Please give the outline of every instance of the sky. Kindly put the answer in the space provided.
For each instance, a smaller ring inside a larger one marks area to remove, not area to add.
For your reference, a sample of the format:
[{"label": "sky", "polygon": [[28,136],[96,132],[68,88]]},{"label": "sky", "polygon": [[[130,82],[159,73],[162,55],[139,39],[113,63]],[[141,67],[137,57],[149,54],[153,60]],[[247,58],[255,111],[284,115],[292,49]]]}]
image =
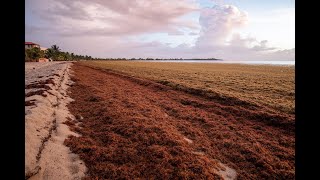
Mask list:
[{"label": "sky", "polygon": [[25,40],[40,44],[41,47],[49,47],[55,44],[65,51],[102,58],[208,58],[217,58],[227,60],[278,60],[282,61],[289,60],[295,60],[295,0],[289,0],[106,0],[75,0],[71,1],[59,0],[25,0]]}]

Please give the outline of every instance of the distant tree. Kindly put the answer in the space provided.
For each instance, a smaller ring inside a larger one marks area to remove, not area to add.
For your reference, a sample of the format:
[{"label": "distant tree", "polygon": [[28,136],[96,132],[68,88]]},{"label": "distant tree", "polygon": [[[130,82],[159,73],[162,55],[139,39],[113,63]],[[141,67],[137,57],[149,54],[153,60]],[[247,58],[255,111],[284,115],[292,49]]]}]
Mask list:
[{"label": "distant tree", "polygon": [[61,48],[60,50],[59,46],[55,45],[52,45],[51,48],[52,49],[57,52],[60,52]]},{"label": "distant tree", "polygon": [[71,53],[71,60],[74,60],[75,56],[74,57],[74,53]]},{"label": "distant tree", "polygon": [[[78,55],[73,53],[65,52],[61,51],[60,47],[56,45],[52,45],[51,48],[46,49],[48,50],[43,51],[38,48],[34,49],[34,48],[25,50],[25,60],[28,61],[34,61],[39,58],[41,57],[50,58],[54,60],[55,61],[60,61],[79,60],[89,60],[100,59],[102,58],[97,58],[87,55]],[[121,59],[126,59],[124,58],[118,58]]]},{"label": "distant tree", "polygon": [[65,52],[64,55],[64,60],[68,61],[71,60],[71,56],[69,52]]},{"label": "distant tree", "polygon": [[48,58],[53,58],[55,54],[54,50],[50,48],[48,48],[45,53],[45,57]]},{"label": "distant tree", "polygon": [[45,54],[46,54],[44,50],[40,50],[40,58],[45,58]]},{"label": "distant tree", "polygon": [[62,56],[61,60],[67,61],[71,59],[70,56],[71,55],[67,52],[61,52],[61,58]]},{"label": "distant tree", "polygon": [[61,60],[62,56],[61,55],[61,48],[60,50],[59,46],[55,45],[52,45],[51,48],[48,48],[45,53],[45,57],[48,58],[50,58],[56,61],[57,60]]},{"label": "distant tree", "polygon": [[35,61],[41,57],[45,55],[41,52],[40,48],[34,47],[35,48],[25,49],[25,61]]},{"label": "distant tree", "polygon": [[60,61],[66,60],[65,59],[65,54],[64,53],[60,53],[56,56],[55,60]]}]

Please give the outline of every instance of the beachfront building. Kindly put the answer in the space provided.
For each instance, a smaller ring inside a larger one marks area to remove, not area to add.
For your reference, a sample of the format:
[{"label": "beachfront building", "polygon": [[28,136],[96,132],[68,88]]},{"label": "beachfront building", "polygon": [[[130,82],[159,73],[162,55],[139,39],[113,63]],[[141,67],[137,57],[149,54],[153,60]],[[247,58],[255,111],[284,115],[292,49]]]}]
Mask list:
[{"label": "beachfront building", "polygon": [[40,50],[46,51],[48,48],[42,47],[40,47]]},{"label": "beachfront building", "polygon": [[34,47],[40,48],[40,45],[32,42],[25,42],[25,49],[35,48]]}]

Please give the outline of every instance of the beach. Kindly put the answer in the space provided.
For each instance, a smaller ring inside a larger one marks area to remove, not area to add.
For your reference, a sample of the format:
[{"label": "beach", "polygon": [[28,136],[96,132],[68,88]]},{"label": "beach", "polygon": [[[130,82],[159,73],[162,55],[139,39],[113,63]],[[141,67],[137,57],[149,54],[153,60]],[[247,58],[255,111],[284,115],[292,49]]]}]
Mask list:
[{"label": "beach", "polygon": [[[181,63],[166,63],[158,64],[143,62],[109,61],[83,61],[81,62],[63,62],[41,65],[46,73],[41,72],[41,67],[26,65],[26,77],[26,94],[30,93],[29,87],[34,87],[41,85],[44,90],[37,94],[26,98],[26,102],[37,105],[26,106],[26,158],[26,173],[34,173],[29,179],[36,179],[64,177],[63,179],[75,179],[83,177],[90,179],[131,179],[135,178],[148,179],[192,178],[199,179],[266,179],[272,177],[282,179],[295,179],[295,126],[294,97],[294,67],[270,67],[266,65],[232,65],[221,64],[217,65]],[[38,161],[39,148],[41,156]],[[37,129],[42,129],[40,135]],[[42,85],[47,84],[50,89]],[[60,129],[64,133],[58,133]]]},{"label": "beach", "polygon": [[72,83],[69,78],[70,74],[71,62],[58,62],[42,63],[32,62],[25,64],[25,150],[25,173],[26,179],[79,179],[84,176],[86,169],[83,162],[79,159],[78,155],[71,153],[69,149],[63,144],[65,140],[69,135],[78,136],[80,135],[70,131],[67,125],[63,124],[68,118],[74,118],[69,112],[66,105],[73,100],[67,95],[67,89]]}]

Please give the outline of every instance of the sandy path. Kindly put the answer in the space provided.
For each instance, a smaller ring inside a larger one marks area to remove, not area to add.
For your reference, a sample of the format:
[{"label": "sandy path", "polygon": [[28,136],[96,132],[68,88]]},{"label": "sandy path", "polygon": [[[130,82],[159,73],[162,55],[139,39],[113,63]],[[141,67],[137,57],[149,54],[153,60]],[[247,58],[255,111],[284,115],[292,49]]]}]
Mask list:
[{"label": "sandy path", "polygon": [[79,179],[84,176],[86,169],[83,162],[64,145],[63,144],[64,140],[70,135],[78,136],[78,134],[71,132],[66,124],[62,124],[69,118],[74,118],[69,112],[66,105],[73,100],[67,96],[66,90],[72,82],[69,80],[71,62],[50,62],[48,63],[26,63],[25,70],[25,94],[26,92],[25,105],[25,171],[26,179]]},{"label": "sandy path", "polygon": [[[80,133],[82,137],[73,137],[67,140],[67,145],[88,165],[88,176],[93,179],[114,178],[130,179],[135,178],[151,178],[160,179],[181,178],[210,179],[219,177],[226,179],[274,179],[294,179],[295,162],[294,164],[295,153],[294,128],[286,118],[292,118],[266,113],[264,109],[244,107],[207,99],[189,94],[143,79],[134,78],[108,71],[102,71],[77,64],[73,65],[75,83],[70,89],[70,96],[75,99],[68,107],[73,114],[80,118],[76,121],[69,121],[74,130]],[[80,121],[80,127],[72,125]],[[218,168],[221,163],[224,168]]]}]

